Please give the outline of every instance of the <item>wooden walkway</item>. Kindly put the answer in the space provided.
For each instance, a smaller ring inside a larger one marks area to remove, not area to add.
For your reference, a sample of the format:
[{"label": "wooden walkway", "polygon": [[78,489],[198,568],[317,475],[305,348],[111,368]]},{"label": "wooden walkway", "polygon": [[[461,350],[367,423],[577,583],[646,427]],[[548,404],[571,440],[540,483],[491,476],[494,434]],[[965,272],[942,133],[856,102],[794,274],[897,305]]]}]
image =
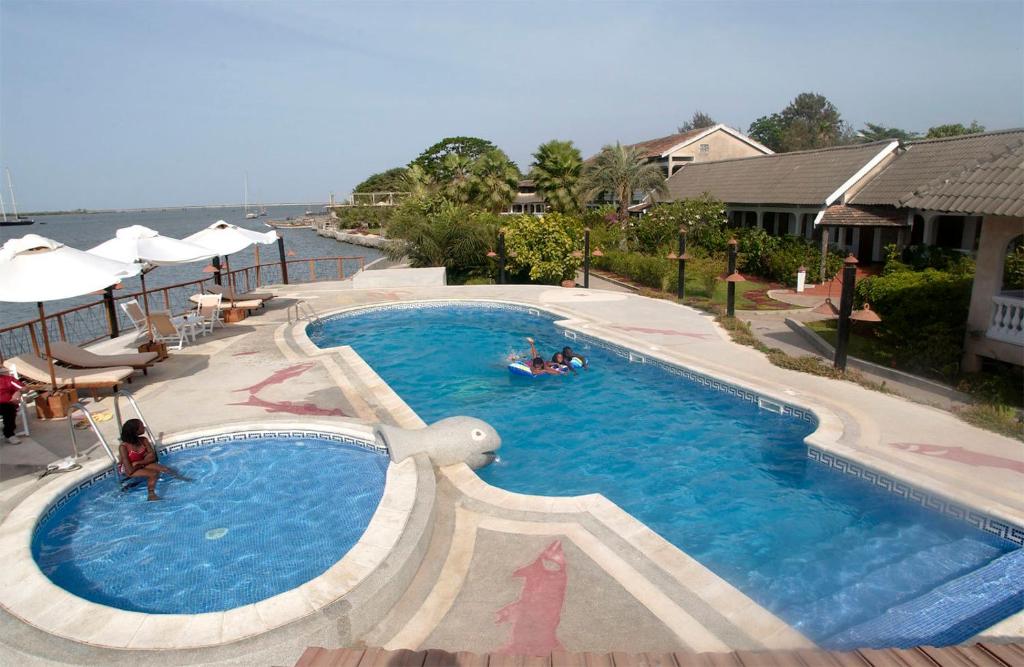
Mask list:
[{"label": "wooden walkway", "polygon": [[317,647],[308,647],[294,667],[791,667],[1024,667],[1024,644],[979,644],[944,647],[921,647],[910,649],[863,649],[851,652],[835,653],[813,650],[763,652],[741,651],[730,653],[651,653],[633,654],[557,653],[544,657],[511,656],[490,654],[453,653],[437,650],[422,651],[370,649],[325,649]]}]

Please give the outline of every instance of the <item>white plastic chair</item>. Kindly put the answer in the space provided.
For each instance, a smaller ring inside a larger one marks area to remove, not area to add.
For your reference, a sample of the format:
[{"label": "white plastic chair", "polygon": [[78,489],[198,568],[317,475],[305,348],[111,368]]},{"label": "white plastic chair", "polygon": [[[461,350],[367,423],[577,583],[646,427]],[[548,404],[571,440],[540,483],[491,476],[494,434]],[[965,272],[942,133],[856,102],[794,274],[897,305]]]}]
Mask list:
[{"label": "white plastic chair", "polygon": [[152,326],[152,333],[155,340],[166,343],[176,350],[181,350],[187,340],[194,342],[194,325],[186,321],[171,317],[167,312],[155,311],[150,314],[149,322]]},{"label": "white plastic chair", "polygon": [[198,294],[190,298],[197,303],[195,314],[200,333],[212,333],[214,328],[217,324],[224,325],[221,315],[222,299],[222,295],[218,294]]},{"label": "white plastic chair", "polygon": [[119,305],[135,327],[137,335],[145,334],[147,329],[146,319],[145,314],[141,306],[136,299],[132,299]]}]

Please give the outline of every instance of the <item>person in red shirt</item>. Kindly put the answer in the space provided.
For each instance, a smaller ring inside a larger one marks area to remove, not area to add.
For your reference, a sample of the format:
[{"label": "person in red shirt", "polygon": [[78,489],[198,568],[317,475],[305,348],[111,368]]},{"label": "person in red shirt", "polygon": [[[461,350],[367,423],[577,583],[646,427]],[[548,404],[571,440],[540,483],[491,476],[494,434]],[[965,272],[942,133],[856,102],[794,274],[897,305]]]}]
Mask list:
[{"label": "person in red shirt", "polygon": [[0,416],[2,416],[3,436],[6,443],[14,445],[20,444],[21,440],[15,434],[15,421],[20,402],[20,392],[24,389],[24,385],[10,375],[8,370],[0,368]]}]

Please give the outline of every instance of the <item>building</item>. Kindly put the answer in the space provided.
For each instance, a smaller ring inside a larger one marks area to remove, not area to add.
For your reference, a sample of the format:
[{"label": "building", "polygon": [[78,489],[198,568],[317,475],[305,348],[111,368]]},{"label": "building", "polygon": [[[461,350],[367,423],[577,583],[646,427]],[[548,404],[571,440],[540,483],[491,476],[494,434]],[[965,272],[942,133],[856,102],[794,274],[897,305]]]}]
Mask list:
[{"label": "building", "polygon": [[537,193],[535,182],[527,178],[519,181],[518,191],[513,201],[506,210],[502,212],[503,215],[522,214],[531,214],[539,216],[547,212],[548,207],[543,197]]},{"label": "building", "polygon": [[884,246],[933,245],[974,255],[977,260],[963,367],[968,370],[977,369],[983,357],[1024,366],[1024,292],[1003,282],[1005,259],[1024,238],[1024,130],[1016,129],[940,139],[903,142],[891,141],[689,165],[668,179],[669,201],[695,197],[706,192],[725,202],[731,224],[738,227],[757,226],[774,235],[796,235],[830,242],[865,263],[882,261]]},{"label": "building", "polygon": [[688,163],[695,163],[774,154],[771,150],[745,134],[723,124],[717,124],[710,127],[702,128],[636,143],[628,146],[641,149],[645,158],[650,162],[660,164],[667,179]]}]

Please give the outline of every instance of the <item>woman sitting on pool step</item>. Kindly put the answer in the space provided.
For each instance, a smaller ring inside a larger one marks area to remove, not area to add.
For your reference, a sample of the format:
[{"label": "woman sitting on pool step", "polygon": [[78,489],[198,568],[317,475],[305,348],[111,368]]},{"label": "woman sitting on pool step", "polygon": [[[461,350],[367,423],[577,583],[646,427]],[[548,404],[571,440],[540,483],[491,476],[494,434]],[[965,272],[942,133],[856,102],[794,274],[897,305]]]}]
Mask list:
[{"label": "woman sitting on pool step", "polygon": [[130,419],[123,424],[121,432],[120,457],[119,469],[125,477],[134,478],[146,478],[149,502],[161,499],[155,492],[155,486],[160,473],[166,473],[185,481],[192,481],[187,477],[182,475],[177,471],[159,463],[155,449],[145,435],[146,428],[140,419]]}]

